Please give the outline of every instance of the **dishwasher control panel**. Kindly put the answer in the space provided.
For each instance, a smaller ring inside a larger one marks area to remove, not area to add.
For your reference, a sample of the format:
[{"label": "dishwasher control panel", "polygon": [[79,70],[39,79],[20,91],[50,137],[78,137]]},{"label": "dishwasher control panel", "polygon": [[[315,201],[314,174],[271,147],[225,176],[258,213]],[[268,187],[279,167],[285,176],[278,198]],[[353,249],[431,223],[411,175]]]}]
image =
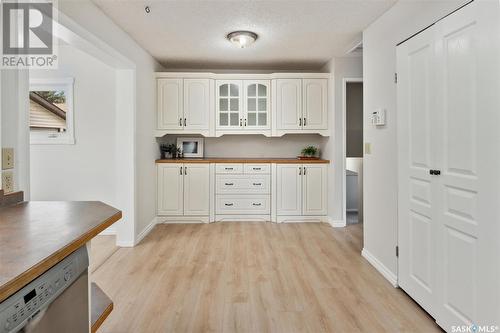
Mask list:
[{"label": "dishwasher control panel", "polygon": [[42,310],[46,307],[68,287],[88,268],[89,263],[87,250],[84,245],[64,259],[0,304],[0,333],[10,333],[19,331],[23,327]]}]

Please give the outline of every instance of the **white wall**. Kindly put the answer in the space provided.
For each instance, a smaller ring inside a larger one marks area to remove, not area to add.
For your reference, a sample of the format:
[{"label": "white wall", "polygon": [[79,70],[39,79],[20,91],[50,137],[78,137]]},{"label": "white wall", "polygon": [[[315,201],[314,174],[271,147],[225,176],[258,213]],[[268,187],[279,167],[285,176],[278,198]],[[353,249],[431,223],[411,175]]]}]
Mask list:
[{"label": "white wall", "polygon": [[[324,139],[318,135],[305,135],[298,134],[294,135],[287,135],[277,138],[270,138],[260,135],[227,135],[217,138],[205,138],[204,143],[204,157],[245,157],[254,158],[267,157],[290,158],[294,158],[300,154],[301,150],[307,146],[312,145],[320,148]],[[177,136],[169,135],[158,139],[158,142],[167,143],[175,143]]]},{"label": "white wall", "polygon": [[[154,160],[157,156],[158,149],[154,135],[155,123],[155,87],[153,77],[154,72],[164,70],[161,66],[127,34],[122,30],[97,7],[90,0],[72,1],[59,1],[59,9],[69,18],[118,52],[129,60],[133,66],[133,77],[135,85],[130,93],[134,95],[135,102],[131,129],[118,135],[118,138],[122,137],[122,144],[128,147],[132,144],[133,166],[124,161],[119,168],[129,168],[134,175],[121,177],[121,181],[130,181],[128,188],[134,204],[132,215],[135,238],[141,233],[155,217],[155,167]],[[128,135],[134,138],[130,141]],[[135,242],[135,239],[128,242]]]},{"label": "white wall", "polygon": [[114,176],[117,165],[115,161],[116,142],[115,137],[115,115],[116,111],[115,102],[115,70],[98,60],[71,46],[60,46],[59,51],[59,65],[57,70],[30,70],[30,78],[74,78],[74,111],[75,145],[31,145],[31,166],[30,170],[31,190],[31,200],[98,200],[116,206],[116,180]]},{"label": "white wall", "polygon": [[343,179],[343,156],[344,136],[342,127],[344,122],[342,111],[343,105],[343,78],[361,78],[363,75],[362,57],[346,57],[344,58],[333,58],[324,66],[323,71],[332,73],[334,81],[330,83],[329,101],[334,104],[331,106],[330,127],[332,130],[332,136],[328,139],[324,139],[322,149],[324,153],[324,158],[330,159],[333,163],[330,164],[329,181],[328,191],[329,195],[329,217],[336,223],[345,223],[344,219],[343,204],[343,189],[345,185],[345,179]]},{"label": "white wall", "polygon": [[[397,111],[396,106],[396,86],[394,82],[394,74],[396,70],[396,44],[402,41],[457,8],[462,3],[467,1],[448,1],[399,1],[388,11],[366,29],[363,34],[364,108],[364,141],[370,143],[372,152],[364,155],[364,253],[376,260],[379,270],[385,270],[387,276],[396,280],[397,272],[397,260],[395,254],[395,248],[397,242],[397,161],[396,122]],[[375,128],[370,125],[370,113],[377,108],[385,108],[387,112],[387,125],[382,128]]]}]

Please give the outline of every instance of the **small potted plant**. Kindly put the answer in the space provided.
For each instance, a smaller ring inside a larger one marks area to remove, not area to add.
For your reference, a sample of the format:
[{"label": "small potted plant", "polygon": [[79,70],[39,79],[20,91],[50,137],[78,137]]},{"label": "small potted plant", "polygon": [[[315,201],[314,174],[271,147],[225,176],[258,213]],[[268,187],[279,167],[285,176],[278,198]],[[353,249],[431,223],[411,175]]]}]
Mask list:
[{"label": "small potted plant", "polygon": [[171,158],[174,159],[180,157],[181,157],[181,152],[179,148],[174,144],[161,144],[160,147],[161,154],[161,158],[164,159],[166,158],[166,153],[170,154]]},{"label": "small potted plant", "polygon": [[308,146],[301,150],[301,156],[299,156],[299,159],[317,159],[320,157],[316,155],[319,153],[318,152],[318,148],[317,148],[313,146]]}]

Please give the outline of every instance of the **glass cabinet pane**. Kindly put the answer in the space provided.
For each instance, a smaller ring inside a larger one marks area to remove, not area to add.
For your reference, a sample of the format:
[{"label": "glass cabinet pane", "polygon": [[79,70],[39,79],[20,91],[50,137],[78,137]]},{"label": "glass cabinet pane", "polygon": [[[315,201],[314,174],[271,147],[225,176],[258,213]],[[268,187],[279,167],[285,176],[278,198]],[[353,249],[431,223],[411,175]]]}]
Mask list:
[{"label": "glass cabinet pane", "polygon": [[219,123],[223,126],[227,126],[228,124],[228,114],[226,113],[220,113],[219,117],[220,117]]},{"label": "glass cabinet pane", "polygon": [[258,95],[261,96],[265,96],[263,97],[267,96],[267,87],[265,85],[259,84],[258,87]]},{"label": "glass cabinet pane", "polygon": [[259,126],[266,126],[267,124],[267,114],[265,113],[259,113],[258,116],[258,122]]},{"label": "glass cabinet pane", "polygon": [[247,95],[250,97],[256,96],[256,92],[257,86],[256,84],[251,84],[250,86],[249,84],[247,91]]},{"label": "glass cabinet pane", "polygon": [[228,111],[228,99],[222,98],[219,101],[219,110],[222,111]]},{"label": "glass cabinet pane", "polygon": [[230,116],[230,126],[238,126],[239,124],[239,113],[231,113]]},{"label": "glass cabinet pane", "polygon": [[230,84],[230,96],[235,97],[239,96],[239,90],[237,85],[235,84]]},{"label": "glass cabinet pane", "polygon": [[230,111],[239,111],[239,100],[236,98],[231,98],[230,101]]},{"label": "glass cabinet pane", "polygon": [[219,95],[222,96],[228,96],[228,84],[224,84],[219,87]]},{"label": "glass cabinet pane", "polygon": [[254,112],[246,114],[248,115],[248,121],[247,126],[256,126],[257,124],[257,114]]},{"label": "glass cabinet pane", "polygon": [[256,106],[256,99],[254,98],[248,98],[247,105],[247,110],[250,111],[257,111]]},{"label": "glass cabinet pane", "polygon": [[267,108],[267,102],[266,98],[259,98],[258,101],[258,110],[261,111],[268,111],[266,110]]}]

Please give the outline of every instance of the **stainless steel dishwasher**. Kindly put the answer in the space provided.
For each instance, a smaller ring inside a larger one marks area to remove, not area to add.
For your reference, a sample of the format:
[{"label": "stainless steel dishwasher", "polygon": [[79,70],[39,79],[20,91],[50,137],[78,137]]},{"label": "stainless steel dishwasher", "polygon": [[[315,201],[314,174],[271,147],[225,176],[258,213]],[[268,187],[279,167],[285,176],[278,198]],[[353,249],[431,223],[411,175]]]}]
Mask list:
[{"label": "stainless steel dishwasher", "polygon": [[84,245],[64,259],[0,304],[0,333],[22,332],[39,333],[89,333],[89,302],[88,269],[89,262],[87,250]]}]

